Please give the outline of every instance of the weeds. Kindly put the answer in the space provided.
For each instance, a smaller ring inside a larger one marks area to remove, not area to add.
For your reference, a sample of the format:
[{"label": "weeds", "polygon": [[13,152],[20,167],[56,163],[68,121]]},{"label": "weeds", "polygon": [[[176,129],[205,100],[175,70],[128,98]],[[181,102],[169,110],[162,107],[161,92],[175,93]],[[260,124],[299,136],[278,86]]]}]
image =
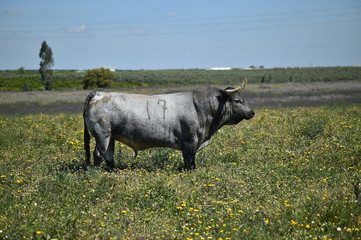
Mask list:
[{"label": "weeds", "polygon": [[234,126],[224,127],[215,135],[210,146],[198,153],[197,158],[198,170],[183,173],[178,170],[183,165],[181,153],[173,150],[161,149],[140,152],[136,160],[132,150],[122,144],[117,144],[116,163],[118,170],[110,172],[104,170],[104,165],[98,168],[84,166],[84,152],[82,148],[82,115],[56,115],[0,116],[0,238],[17,239],[234,239],[360,239],[361,210],[359,202],[361,173],[360,152],[361,113],[359,105],[345,107],[330,107],[282,109],[258,109],[255,119]]}]

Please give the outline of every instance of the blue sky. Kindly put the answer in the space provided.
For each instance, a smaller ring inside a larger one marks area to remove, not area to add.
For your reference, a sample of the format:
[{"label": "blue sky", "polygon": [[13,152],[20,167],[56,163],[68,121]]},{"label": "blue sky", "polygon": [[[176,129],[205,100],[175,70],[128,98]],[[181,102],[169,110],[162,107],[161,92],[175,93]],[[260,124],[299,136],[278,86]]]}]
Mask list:
[{"label": "blue sky", "polygon": [[361,2],[357,0],[255,0],[251,1],[237,0],[73,0],[53,1],[46,0],[0,0],[0,70],[21,68],[38,69],[40,60],[38,56],[42,41],[46,41],[53,51],[55,62],[54,69],[88,69],[106,66],[113,66],[118,69],[166,69],[228,67],[246,68],[250,66],[279,67],[340,66],[361,65]]}]

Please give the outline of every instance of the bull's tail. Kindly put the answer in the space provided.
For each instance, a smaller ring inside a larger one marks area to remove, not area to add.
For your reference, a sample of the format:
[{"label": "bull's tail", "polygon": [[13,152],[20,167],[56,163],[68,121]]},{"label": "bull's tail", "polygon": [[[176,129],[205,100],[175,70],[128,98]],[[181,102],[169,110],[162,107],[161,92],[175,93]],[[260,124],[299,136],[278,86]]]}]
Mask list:
[{"label": "bull's tail", "polygon": [[83,114],[84,126],[84,147],[85,151],[86,163],[88,165],[90,165],[90,140],[91,136],[90,136],[88,128],[86,122],[86,117],[88,110],[89,103],[93,98],[96,94],[96,91],[92,91],[87,97],[84,106]]},{"label": "bull's tail", "polygon": [[87,165],[90,165],[90,135],[86,125],[86,123],[84,120],[84,143],[86,162]]}]

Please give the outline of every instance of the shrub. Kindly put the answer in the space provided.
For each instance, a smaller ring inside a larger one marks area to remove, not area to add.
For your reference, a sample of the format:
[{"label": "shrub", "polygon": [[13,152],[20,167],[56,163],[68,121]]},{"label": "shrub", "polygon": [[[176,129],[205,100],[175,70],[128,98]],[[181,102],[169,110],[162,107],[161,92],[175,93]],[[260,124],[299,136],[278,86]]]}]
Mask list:
[{"label": "shrub", "polygon": [[109,88],[111,85],[115,74],[108,69],[103,68],[99,68],[97,69],[93,69],[89,71],[88,71],[83,80],[83,88],[85,89],[104,88]]}]

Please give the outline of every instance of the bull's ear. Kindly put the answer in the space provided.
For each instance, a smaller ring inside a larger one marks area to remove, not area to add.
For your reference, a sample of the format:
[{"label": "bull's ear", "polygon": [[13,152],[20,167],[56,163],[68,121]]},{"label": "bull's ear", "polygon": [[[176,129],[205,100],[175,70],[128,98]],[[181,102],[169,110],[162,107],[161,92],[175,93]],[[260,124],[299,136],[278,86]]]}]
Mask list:
[{"label": "bull's ear", "polygon": [[217,98],[220,102],[222,100],[224,101],[229,99],[231,95],[228,94],[226,90],[230,89],[234,89],[232,87],[228,87],[224,90],[220,90],[219,93],[220,93],[217,97]]}]

